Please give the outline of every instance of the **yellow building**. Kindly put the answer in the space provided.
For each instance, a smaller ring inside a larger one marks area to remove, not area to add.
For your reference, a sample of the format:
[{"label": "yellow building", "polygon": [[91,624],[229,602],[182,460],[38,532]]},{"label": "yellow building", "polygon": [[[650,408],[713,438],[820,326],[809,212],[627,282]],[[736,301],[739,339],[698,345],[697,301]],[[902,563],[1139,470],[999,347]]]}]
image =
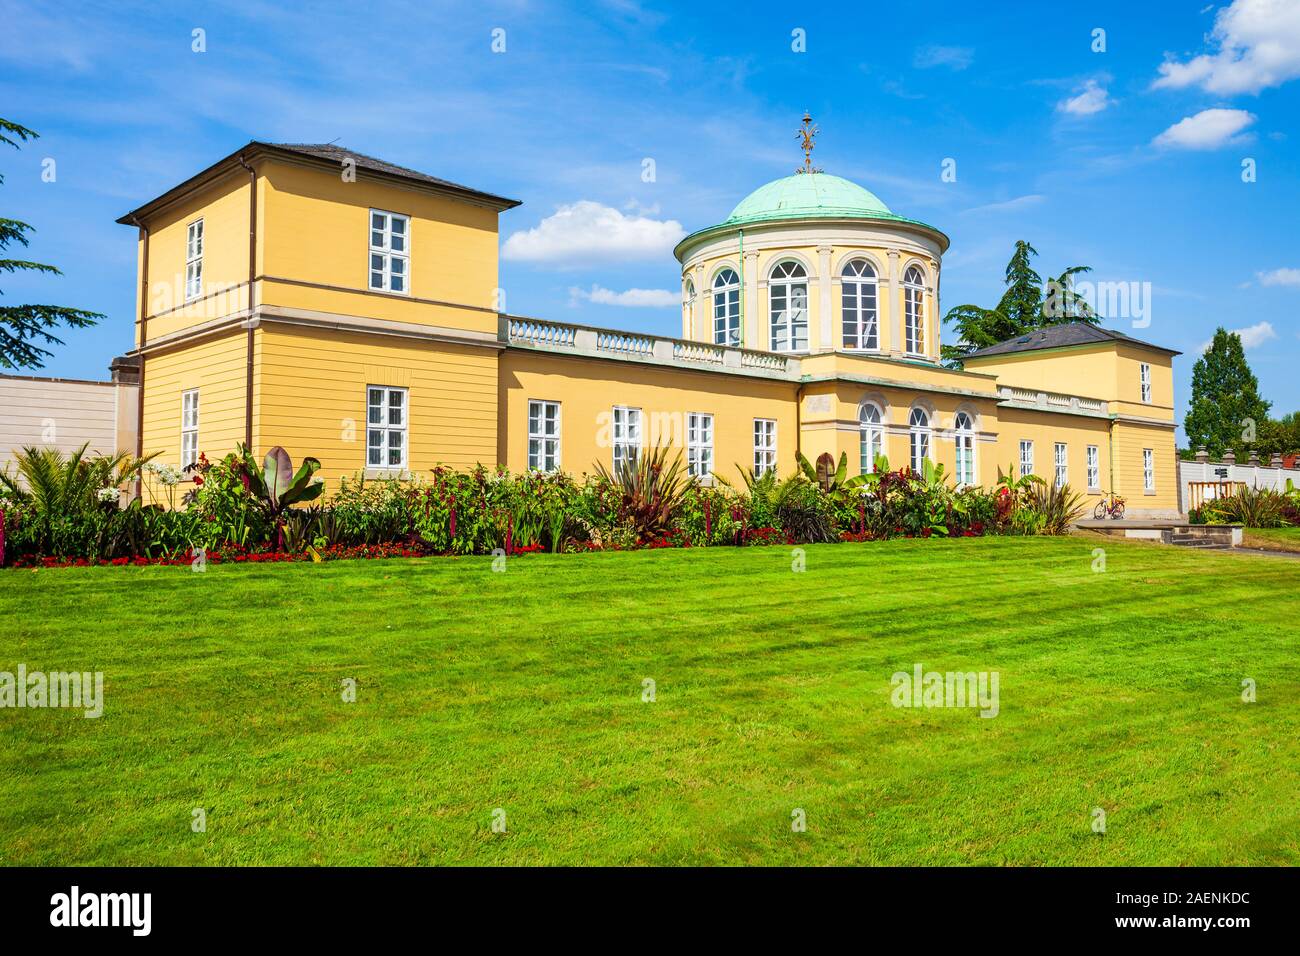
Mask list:
[{"label": "yellow building", "polygon": [[613,465],[661,442],[677,447],[701,480],[743,469],[793,471],[796,454],[846,453],[856,469],[869,469],[879,452],[895,465],[941,462],[959,483],[992,485],[999,465],[1037,474],[1097,497],[1110,491],[1126,497],[1130,516],[1174,515],[1177,510],[1171,351],[1082,323],[1062,325],[970,355],[962,371],[940,365],[939,283],[947,236],[930,226],[895,214],[861,186],[811,169],[767,184],[746,197],[724,223],[694,232],[678,243],[683,299],[681,338],[596,328],[505,314],[498,277],[498,215],[519,203],[331,146],[253,143],[119,220],[139,229],[138,310],[134,352],[141,364],[140,449],[174,465],[225,454],[241,441],[260,451],[281,444],[295,457],[315,455],[327,481],[354,474],[415,476],[440,463],[462,468],[478,463],[582,472]]}]

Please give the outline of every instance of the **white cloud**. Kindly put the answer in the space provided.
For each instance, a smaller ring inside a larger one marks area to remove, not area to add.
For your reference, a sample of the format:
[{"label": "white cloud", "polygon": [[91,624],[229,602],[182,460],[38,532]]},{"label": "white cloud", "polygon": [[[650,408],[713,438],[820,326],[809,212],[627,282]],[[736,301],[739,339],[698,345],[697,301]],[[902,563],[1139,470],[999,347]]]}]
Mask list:
[{"label": "white cloud", "polygon": [[1300,5],[1292,0],[1237,0],[1218,12],[1209,40],[1218,47],[1217,52],[1198,55],[1185,62],[1169,59],[1159,67],[1160,76],[1152,84],[1153,88],[1183,88],[1195,85],[1209,92],[1219,94],[1258,93],[1263,89],[1280,85],[1300,76]]},{"label": "white cloud", "polygon": [[942,66],[955,71],[963,70],[970,66],[973,60],[973,49],[965,47],[930,45],[918,49],[914,55],[913,62],[915,67],[924,69]]},{"label": "white cloud", "polygon": [[964,210],[965,214],[988,212],[996,212],[1007,211],[1035,205],[1043,201],[1046,197],[1041,194],[1029,194],[1008,200],[983,205]]},{"label": "white cloud", "polygon": [[1257,273],[1257,277],[1261,285],[1268,286],[1300,286],[1300,268],[1279,268],[1271,271]]},{"label": "white cloud", "polygon": [[1099,84],[1095,79],[1089,79],[1077,95],[1061,101],[1056,105],[1058,111],[1078,116],[1086,116],[1101,112],[1111,105],[1107,89]]},{"label": "white cloud", "polygon": [[593,284],[589,291],[574,287],[568,289],[572,301],[585,300],[595,304],[628,307],[665,307],[677,305],[680,301],[680,295],[670,290],[632,288],[622,292],[618,292]]},{"label": "white cloud", "polygon": [[1257,116],[1245,110],[1214,108],[1205,110],[1182,120],[1168,128],[1154,139],[1153,143],[1158,146],[1189,149],[1213,149],[1235,142],[1242,130],[1255,122]]},{"label": "white cloud", "polygon": [[512,234],[503,245],[502,254],[507,260],[572,265],[579,265],[592,260],[631,260],[659,258],[667,255],[686,232],[677,220],[658,220],[637,214],[627,215],[617,209],[589,200],[582,200],[559,208],[535,227]]},{"label": "white cloud", "polygon": [[[1232,329],[1228,331],[1239,336],[1244,350],[1250,350],[1278,337],[1271,323],[1264,320],[1254,325],[1239,329]],[[1212,345],[1212,340],[1204,342],[1198,350],[1198,354],[1202,354]]]}]

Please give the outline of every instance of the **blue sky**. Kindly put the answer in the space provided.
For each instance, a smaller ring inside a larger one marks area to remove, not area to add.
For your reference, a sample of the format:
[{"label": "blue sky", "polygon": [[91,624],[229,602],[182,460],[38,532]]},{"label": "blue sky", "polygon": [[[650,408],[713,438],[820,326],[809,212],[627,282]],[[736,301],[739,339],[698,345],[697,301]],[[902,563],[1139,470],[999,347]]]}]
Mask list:
[{"label": "blue sky", "polygon": [[[42,374],[103,378],[110,357],[129,349],[134,305],[134,232],[113,219],[251,140],[332,142],[525,202],[502,217],[502,277],[509,312],[679,335],[678,270],[669,250],[676,235],[720,221],[753,188],[791,172],[801,160],[794,132],[806,108],[820,125],[816,164],[868,187],[896,212],[935,224],[952,238],[943,277],[943,305],[995,304],[1013,242],[1024,237],[1037,247],[1043,276],[1074,264],[1091,265],[1097,281],[1150,284],[1150,325],[1136,330],[1125,316],[1107,325],[1188,352],[1175,363],[1181,419],[1194,355],[1218,325],[1246,331],[1249,358],[1276,413],[1300,408],[1300,257],[1295,116],[1300,116],[1300,1],[1240,0],[1233,4],[1175,3],[999,4],[996,17],[965,3],[827,6],[753,3],[729,12],[713,4],[475,2],[316,5],[308,14],[264,4],[35,4],[0,0],[0,115],[40,131],[42,139],[0,154],[0,213],[37,226],[30,257],[62,267],[63,278],[4,277],[5,302],[42,301],[93,309],[109,316],[97,329],[69,332]],[[46,158],[56,161],[56,181],[41,181]],[[206,52],[192,52],[194,29],[204,30]],[[944,160],[955,160],[956,181],[943,181]],[[1254,160],[1255,182],[1242,181],[1246,159]],[[492,51],[495,30],[504,30],[504,52]]]}]

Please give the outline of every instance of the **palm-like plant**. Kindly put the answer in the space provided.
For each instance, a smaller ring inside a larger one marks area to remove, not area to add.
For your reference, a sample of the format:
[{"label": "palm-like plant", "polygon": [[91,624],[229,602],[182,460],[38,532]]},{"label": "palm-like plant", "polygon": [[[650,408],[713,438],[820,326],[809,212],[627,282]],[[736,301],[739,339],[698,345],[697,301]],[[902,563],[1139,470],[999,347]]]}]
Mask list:
[{"label": "palm-like plant", "polygon": [[650,453],[638,456],[633,463],[619,468],[612,475],[600,461],[594,465],[598,478],[619,493],[619,518],[630,525],[640,544],[663,538],[674,530],[674,524],[688,483],[683,473],[680,450],[671,462],[668,458],[669,448],[659,444]]},{"label": "palm-like plant", "polygon": [[1031,483],[1025,495],[1026,506],[1042,518],[1042,534],[1065,535],[1074,521],[1084,513],[1083,496],[1073,491],[1068,484],[1056,485],[1035,476],[1028,476]]},{"label": "palm-like plant", "polygon": [[247,490],[252,495],[275,529],[275,548],[280,550],[284,535],[284,512],[292,506],[316,500],[324,490],[324,481],[312,477],[322,464],[315,457],[305,457],[297,471],[293,470],[291,458],[282,446],[275,446],[268,451],[260,468],[249,448],[241,443],[237,450]]},{"label": "palm-like plant", "polygon": [[0,485],[6,497],[32,508],[39,513],[52,515],[68,513],[96,503],[98,492],[104,488],[116,488],[139,477],[142,468],[154,455],[138,458],[124,453],[111,456],[87,454],[87,443],[68,455],[58,449],[27,446],[15,454],[16,470],[12,475],[8,470],[0,473]]}]

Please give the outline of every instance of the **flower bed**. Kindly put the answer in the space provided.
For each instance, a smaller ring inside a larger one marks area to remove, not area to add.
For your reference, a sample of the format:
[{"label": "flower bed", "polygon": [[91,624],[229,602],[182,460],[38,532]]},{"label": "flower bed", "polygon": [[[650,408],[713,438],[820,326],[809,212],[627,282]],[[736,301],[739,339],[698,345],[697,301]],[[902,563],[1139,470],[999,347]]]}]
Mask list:
[{"label": "flower bed", "polygon": [[[849,478],[844,455],[836,469],[823,459],[816,469],[800,457],[800,470],[785,478],[747,473],[735,485],[716,475],[708,486],[693,479],[663,448],[644,454],[634,467],[613,475],[601,468],[584,477],[478,468],[463,472],[440,466],[413,480],[345,478],[330,495],[313,475],[320,463],[308,457],[295,473],[283,449],[273,449],[262,465],[244,448],[216,462],[203,457],[183,472],[146,461],[63,458],[56,452],[30,450],[25,454],[46,456],[41,466],[28,468],[29,480],[58,484],[33,493],[8,479],[0,487],[0,565],[29,568],[104,565],[189,565],[199,553],[210,562],[320,561],[359,558],[734,546],[787,546],[808,543],[1063,532],[1078,502],[1068,489],[1048,489],[1035,478],[1003,479],[996,490],[951,487],[941,467],[927,465],[923,474],[891,469],[883,458],[873,473]],[[142,477],[165,506],[120,501],[136,479]]]}]

